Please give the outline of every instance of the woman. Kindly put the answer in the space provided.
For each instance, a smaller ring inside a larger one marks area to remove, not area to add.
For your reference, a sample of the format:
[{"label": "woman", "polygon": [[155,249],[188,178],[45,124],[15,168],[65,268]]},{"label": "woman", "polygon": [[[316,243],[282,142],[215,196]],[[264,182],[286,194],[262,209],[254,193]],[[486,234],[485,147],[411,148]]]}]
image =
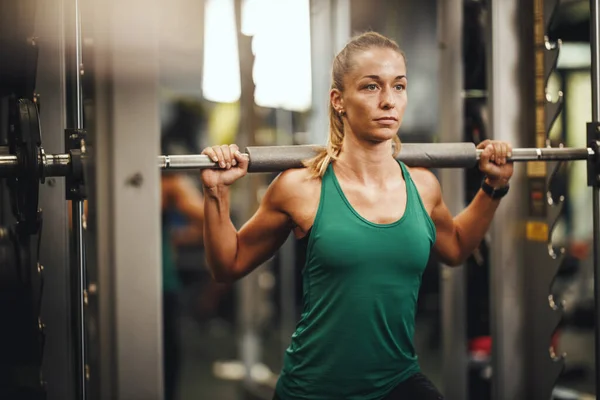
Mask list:
[{"label": "woman", "polygon": [[420,372],[413,344],[415,310],[421,275],[433,248],[447,265],[459,265],[479,244],[488,228],[501,197],[507,190],[513,167],[505,161],[512,148],[506,143],[487,141],[478,146],[483,150],[479,166],[487,176],[481,190],[466,210],[453,219],[443,201],[439,183],[433,174],[425,169],[408,167],[393,157],[401,146],[397,135],[407,103],[407,78],[404,55],[395,42],[375,33],[366,33],[351,40],[334,59],[330,97],[330,133],[326,150],[306,163],[306,168],[285,171],[274,180],[266,192],[256,213],[238,232],[231,222],[229,215],[229,186],[247,173],[247,162],[235,145],[209,147],[203,151],[223,168],[202,171],[205,199],[204,233],[207,261],[215,280],[226,281],[238,280],[273,255],[291,231],[307,242],[307,260],[303,271],[304,303],[303,313],[285,355],[284,365],[276,390],[275,399],[411,399],[439,399],[444,398]]}]

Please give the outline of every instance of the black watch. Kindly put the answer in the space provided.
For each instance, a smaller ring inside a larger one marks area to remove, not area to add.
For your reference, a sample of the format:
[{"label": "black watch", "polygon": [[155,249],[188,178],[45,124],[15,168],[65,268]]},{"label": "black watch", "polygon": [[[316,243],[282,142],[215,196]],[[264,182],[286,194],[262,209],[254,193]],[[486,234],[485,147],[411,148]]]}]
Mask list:
[{"label": "black watch", "polygon": [[508,192],[509,190],[509,185],[506,186],[501,188],[497,189],[488,184],[484,179],[482,183],[481,188],[485,193],[493,199],[500,199],[505,196]]}]

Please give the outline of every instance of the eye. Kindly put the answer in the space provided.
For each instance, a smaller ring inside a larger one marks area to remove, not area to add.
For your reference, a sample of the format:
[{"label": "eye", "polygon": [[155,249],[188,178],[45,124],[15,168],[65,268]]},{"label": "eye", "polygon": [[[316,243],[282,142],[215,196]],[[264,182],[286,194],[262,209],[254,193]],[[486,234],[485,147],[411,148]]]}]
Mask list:
[{"label": "eye", "polygon": [[369,84],[365,86],[366,89],[372,91],[377,89],[377,85],[375,84]]},{"label": "eye", "polygon": [[403,84],[399,84],[395,86],[396,90],[401,91],[405,90],[406,88],[407,87]]}]

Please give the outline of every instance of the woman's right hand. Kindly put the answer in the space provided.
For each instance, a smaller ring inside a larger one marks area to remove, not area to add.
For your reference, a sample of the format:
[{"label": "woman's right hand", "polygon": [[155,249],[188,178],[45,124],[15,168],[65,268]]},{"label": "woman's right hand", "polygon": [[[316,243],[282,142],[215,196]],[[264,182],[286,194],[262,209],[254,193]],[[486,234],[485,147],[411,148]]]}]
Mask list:
[{"label": "woman's right hand", "polygon": [[228,186],[232,184],[237,180],[246,175],[248,166],[248,158],[241,154],[237,145],[233,144],[231,145],[226,145],[207,147],[202,152],[203,155],[207,155],[213,161],[219,163],[219,168],[206,168],[201,171],[201,177],[204,188],[213,189],[222,186]]}]

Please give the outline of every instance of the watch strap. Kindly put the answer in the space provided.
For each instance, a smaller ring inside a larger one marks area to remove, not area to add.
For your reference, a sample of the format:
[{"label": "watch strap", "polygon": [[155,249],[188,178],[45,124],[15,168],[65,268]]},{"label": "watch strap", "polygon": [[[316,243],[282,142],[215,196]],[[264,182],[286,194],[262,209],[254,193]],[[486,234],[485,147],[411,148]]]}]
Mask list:
[{"label": "watch strap", "polygon": [[487,183],[484,179],[481,185],[481,189],[489,196],[493,199],[499,199],[503,197],[508,193],[509,189],[509,185],[507,185],[501,188],[495,188]]}]

